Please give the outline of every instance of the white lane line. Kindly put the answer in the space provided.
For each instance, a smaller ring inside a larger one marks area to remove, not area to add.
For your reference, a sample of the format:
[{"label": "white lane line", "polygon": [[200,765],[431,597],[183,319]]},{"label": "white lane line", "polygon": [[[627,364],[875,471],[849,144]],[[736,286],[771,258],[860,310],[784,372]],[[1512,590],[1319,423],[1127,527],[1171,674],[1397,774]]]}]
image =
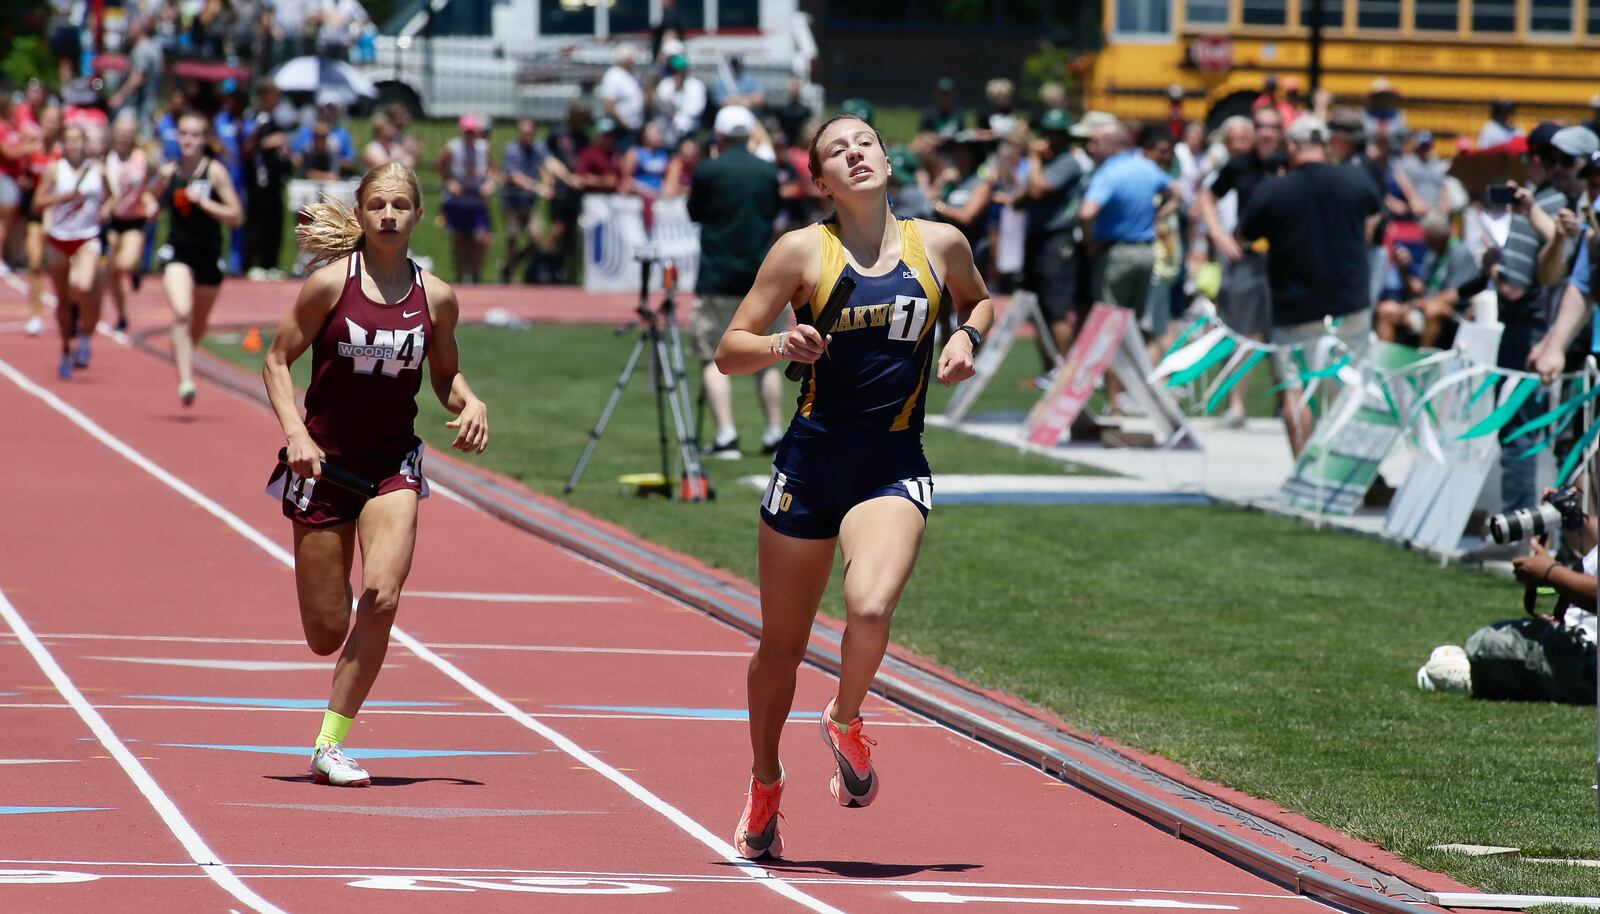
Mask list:
[{"label": "white lane line", "polygon": [[[448,650],[492,650],[561,653],[585,653],[664,656],[748,658],[751,651],[726,651],[590,646],[499,644],[494,643],[436,643],[434,648]],[[60,639],[220,644],[244,644],[300,647],[304,644],[304,640],[176,636],[76,633],[41,633],[37,636],[45,642]],[[7,633],[0,633],[0,643],[13,639]]]},{"label": "white lane line", "polygon": [[247,672],[324,671],[328,664],[298,661],[221,660],[217,659],[93,656],[85,656],[81,659],[148,665]]},{"label": "white lane line", "polygon": [[136,757],[130,752],[95,708],[89,703],[38,639],[4,593],[0,590],[0,614],[47,677],[126,773],[190,856],[205,874],[231,895],[259,914],[284,914],[281,910],[244,885],[206,844]]},{"label": "white lane line", "polygon": [[[617,721],[649,721],[747,724],[743,718],[641,714],[562,712],[541,712],[537,715],[543,719],[563,719]],[[219,713],[235,712],[256,713],[267,712],[309,714],[322,714],[320,709],[250,706],[159,704],[101,704],[96,707],[106,710],[197,711]],[[392,715],[466,717],[502,717],[499,711],[462,711],[411,709],[363,708],[361,715]],[[921,729],[944,729],[933,722],[873,720],[873,726]],[[63,709],[71,706],[57,703],[38,703],[0,702],[0,710],[15,709]],[[816,719],[792,718],[785,723],[789,726],[816,727]]]},{"label": "white lane line", "polygon": [[[617,769],[598,759],[562,734],[524,712],[450,663],[396,625],[391,630],[392,637],[413,653],[501,713],[534,732],[613,783],[687,833],[748,876],[782,896],[820,914],[839,914],[843,912],[805,893],[738,855],[733,846]],[[284,548],[187,483],[165,470],[48,390],[40,387],[4,360],[0,358],[0,372],[110,449],[216,518],[292,570],[294,557]],[[433,486],[444,495],[448,487]],[[82,705],[92,712],[86,701]]]},{"label": "white lane line", "polygon": [[968,903],[993,904],[1119,907],[1187,910],[1206,910],[1237,911],[1237,906],[1204,904],[1163,899],[1134,899],[1124,900],[1045,898],[1005,896],[972,896],[941,892],[897,891],[903,899],[915,903],[963,905]]},{"label": "white lane line", "polygon": [[429,591],[404,590],[402,594],[402,599],[409,597],[482,602],[517,603],[619,603],[634,602],[628,597],[616,597],[548,594]]}]

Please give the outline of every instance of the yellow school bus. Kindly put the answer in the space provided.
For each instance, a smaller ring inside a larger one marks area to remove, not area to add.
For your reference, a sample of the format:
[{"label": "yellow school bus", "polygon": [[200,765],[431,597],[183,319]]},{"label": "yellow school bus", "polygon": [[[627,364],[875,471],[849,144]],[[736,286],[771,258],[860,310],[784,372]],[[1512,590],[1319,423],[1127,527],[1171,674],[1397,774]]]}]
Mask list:
[{"label": "yellow school bus", "polygon": [[[1323,0],[1322,87],[1334,93],[1338,104],[1360,105],[1377,78],[1385,78],[1401,94],[1409,127],[1475,138],[1493,99],[1509,99],[1517,104],[1517,124],[1524,129],[1545,118],[1574,122],[1589,119],[1589,101],[1600,89],[1600,0]],[[1131,118],[1164,119],[1169,111],[1168,88],[1175,84],[1185,89],[1184,117],[1215,122],[1223,115],[1246,111],[1269,74],[1308,85],[1310,0],[1105,0],[1103,11],[1104,47],[1088,61],[1082,82],[1085,105]]]}]

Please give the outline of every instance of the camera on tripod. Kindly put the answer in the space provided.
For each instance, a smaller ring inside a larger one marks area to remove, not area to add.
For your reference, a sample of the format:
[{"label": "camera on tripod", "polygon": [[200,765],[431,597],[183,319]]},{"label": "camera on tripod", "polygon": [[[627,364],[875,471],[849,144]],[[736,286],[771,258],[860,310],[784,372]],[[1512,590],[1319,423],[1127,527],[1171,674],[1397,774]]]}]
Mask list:
[{"label": "camera on tripod", "polygon": [[1489,517],[1487,525],[1492,540],[1499,544],[1507,544],[1545,535],[1557,529],[1576,530],[1581,528],[1584,515],[1581,493],[1575,488],[1568,488],[1551,493],[1537,507],[1520,509]]}]

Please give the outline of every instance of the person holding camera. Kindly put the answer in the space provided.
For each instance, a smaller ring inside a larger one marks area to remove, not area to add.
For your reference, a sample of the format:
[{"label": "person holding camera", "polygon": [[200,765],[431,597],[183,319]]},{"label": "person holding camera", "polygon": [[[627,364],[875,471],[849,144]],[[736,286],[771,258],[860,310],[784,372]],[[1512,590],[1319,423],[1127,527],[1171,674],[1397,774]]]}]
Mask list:
[{"label": "person holding camera", "polygon": [[[1463,645],[1440,645],[1417,672],[1416,683],[1421,690],[1450,692],[1484,699],[1548,701],[1592,705],[1596,703],[1596,661],[1597,523],[1594,513],[1584,514],[1581,496],[1574,488],[1560,491],[1548,490],[1538,508],[1518,510],[1489,519],[1492,536],[1501,543],[1531,537],[1529,554],[1512,559],[1513,574],[1525,588],[1525,617],[1501,621],[1478,630]],[[1542,540],[1559,525],[1568,544],[1584,555],[1575,568],[1563,564],[1550,552]],[[1554,606],[1539,603],[1554,594]]]}]

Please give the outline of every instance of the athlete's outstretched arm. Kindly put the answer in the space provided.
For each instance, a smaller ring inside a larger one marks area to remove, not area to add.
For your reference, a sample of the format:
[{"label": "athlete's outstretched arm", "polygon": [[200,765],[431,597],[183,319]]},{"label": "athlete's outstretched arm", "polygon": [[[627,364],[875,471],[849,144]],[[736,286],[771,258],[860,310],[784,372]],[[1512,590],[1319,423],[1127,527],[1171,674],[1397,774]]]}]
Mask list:
[{"label": "athlete's outstretched arm", "polygon": [[[989,333],[993,320],[992,302],[984,280],[974,262],[971,249],[964,235],[952,226],[933,223],[919,222],[923,235],[944,265],[946,285],[955,311],[957,325],[969,325],[985,336]],[[956,332],[946,343],[938,360],[935,377],[946,386],[965,380],[974,374],[972,339],[964,332]]]},{"label": "athlete's outstretched arm", "polygon": [[823,354],[826,340],[814,327],[804,325],[772,335],[764,332],[777,318],[784,306],[799,298],[804,288],[805,265],[817,259],[817,248],[812,229],[802,229],[781,236],[764,259],[750,292],[745,296],[720,341],[715,356],[715,364],[723,374],[746,374],[761,371],[784,359],[810,364]]},{"label": "athlete's outstretched arm", "polygon": [[319,479],[324,454],[311,439],[298,409],[290,366],[309,346],[335,304],[342,289],[344,264],[342,260],[318,269],[305,282],[293,307],[280,322],[264,359],[262,374],[270,402],[284,432],[290,468],[299,476]]},{"label": "athlete's outstretched arm", "polygon": [[459,314],[458,300],[449,285],[430,274],[424,273],[424,280],[433,328],[433,340],[429,343],[427,359],[431,386],[443,406],[458,418],[446,423],[447,427],[458,431],[451,447],[465,452],[481,454],[486,449],[489,439],[486,405],[474,395],[459,367],[459,352],[454,334]]}]

